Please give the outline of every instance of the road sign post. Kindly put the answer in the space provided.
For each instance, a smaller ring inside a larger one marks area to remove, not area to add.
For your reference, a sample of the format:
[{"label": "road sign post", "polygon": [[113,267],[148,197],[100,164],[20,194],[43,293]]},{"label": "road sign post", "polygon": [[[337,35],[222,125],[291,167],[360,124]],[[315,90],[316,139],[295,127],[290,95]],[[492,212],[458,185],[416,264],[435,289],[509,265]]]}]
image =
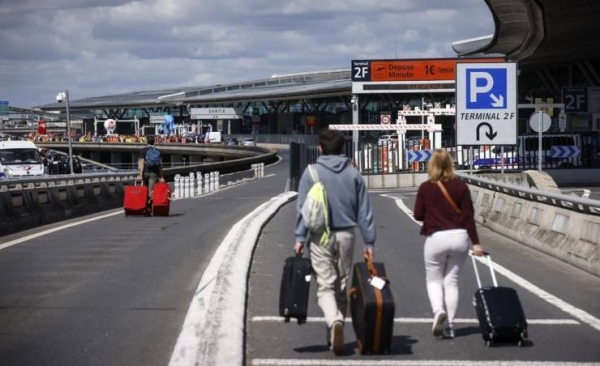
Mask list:
[{"label": "road sign post", "polygon": [[517,145],[517,71],[515,63],[458,63],[457,67],[456,80],[456,97],[457,145]]}]

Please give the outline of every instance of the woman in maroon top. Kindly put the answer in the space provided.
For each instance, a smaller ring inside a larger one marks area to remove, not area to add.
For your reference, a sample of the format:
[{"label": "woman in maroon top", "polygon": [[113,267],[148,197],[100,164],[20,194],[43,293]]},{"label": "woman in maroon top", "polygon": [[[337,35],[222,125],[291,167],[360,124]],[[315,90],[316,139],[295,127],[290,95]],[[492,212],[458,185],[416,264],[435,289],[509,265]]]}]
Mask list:
[{"label": "woman in maroon top", "polygon": [[[417,196],[414,211],[414,218],[423,223],[420,233],[427,237],[424,246],[424,255],[428,295],[434,315],[432,331],[434,336],[454,338],[453,322],[458,305],[458,276],[471,248],[477,256],[483,255],[483,249],[480,244],[474,219],[473,206],[468,186],[454,176],[454,162],[450,155],[444,150],[438,149],[432,154],[427,167],[429,180],[420,185]],[[449,197],[445,197],[443,190],[447,192]]]}]

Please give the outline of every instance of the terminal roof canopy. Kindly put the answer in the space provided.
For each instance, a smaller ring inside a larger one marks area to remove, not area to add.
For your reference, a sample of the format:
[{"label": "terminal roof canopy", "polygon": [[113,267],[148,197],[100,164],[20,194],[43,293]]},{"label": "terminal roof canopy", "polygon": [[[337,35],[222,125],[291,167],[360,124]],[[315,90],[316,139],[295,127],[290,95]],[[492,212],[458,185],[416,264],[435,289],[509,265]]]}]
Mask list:
[{"label": "terminal roof canopy", "polygon": [[600,0],[485,0],[494,16],[496,30],[494,36],[488,38],[489,43],[485,44],[481,39],[475,40],[467,47],[463,44],[457,43],[453,45],[456,52],[463,56],[482,53],[489,54],[505,54],[509,60],[519,61],[521,66],[534,66],[538,65],[551,66],[560,66],[566,62],[571,63],[580,61],[600,59]]}]

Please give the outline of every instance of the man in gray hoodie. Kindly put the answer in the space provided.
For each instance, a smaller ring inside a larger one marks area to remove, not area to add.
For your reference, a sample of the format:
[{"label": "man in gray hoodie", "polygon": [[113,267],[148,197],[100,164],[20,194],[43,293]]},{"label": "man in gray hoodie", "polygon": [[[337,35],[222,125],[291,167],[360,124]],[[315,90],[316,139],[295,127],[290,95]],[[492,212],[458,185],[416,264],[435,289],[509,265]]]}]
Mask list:
[{"label": "man in gray hoodie", "polygon": [[296,243],[293,250],[298,254],[303,253],[307,238],[309,242],[311,264],[316,277],[318,303],[324,314],[328,329],[328,342],[336,355],[342,355],[344,347],[344,321],[347,303],[346,286],[351,272],[355,240],[354,227],[359,227],[365,244],[364,253],[365,259],[372,260],[376,234],[373,214],[367,190],[361,175],[350,163],[347,157],[342,155],[345,138],[339,131],[326,129],[319,133],[319,151],[321,155],[314,166],[319,179],[326,188],[329,208],[329,222],[331,230],[331,240],[323,246],[319,244],[320,237],[310,236],[303,222],[301,211],[308,192],[314,183],[309,171],[305,169],[299,184],[295,233]]}]

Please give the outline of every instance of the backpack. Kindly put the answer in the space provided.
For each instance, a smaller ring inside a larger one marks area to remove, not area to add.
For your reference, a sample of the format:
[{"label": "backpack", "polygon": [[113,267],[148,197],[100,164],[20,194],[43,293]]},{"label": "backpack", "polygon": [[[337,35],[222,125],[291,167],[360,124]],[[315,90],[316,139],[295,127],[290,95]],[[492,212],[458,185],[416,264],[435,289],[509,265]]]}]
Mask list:
[{"label": "backpack", "polygon": [[311,177],[314,182],[307,194],[306,198],[301,209],[301,213],[305,227],[312,233],[320,236],[319,244],[322,246],[328,245],[331,235],[329,224],[329,215],[327,193],[324,184],[319,179],[316,169],[312,165],[308,165],[308,170]]},{"label": "backpack", "polygon": [[160,151],[154,147],[149,147],[146,153],[145,161],[146,159],[146,166],[149,167],[154,167],[160,165]]}]

